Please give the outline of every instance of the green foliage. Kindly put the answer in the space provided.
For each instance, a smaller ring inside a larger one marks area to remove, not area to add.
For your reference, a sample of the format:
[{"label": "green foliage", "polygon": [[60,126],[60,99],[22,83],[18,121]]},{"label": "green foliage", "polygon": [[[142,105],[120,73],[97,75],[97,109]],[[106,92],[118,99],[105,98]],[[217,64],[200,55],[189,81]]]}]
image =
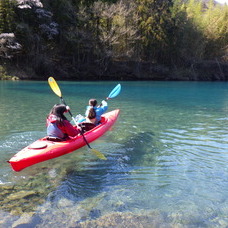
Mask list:
[{"label": "green foliage", "polygon": [[185,7],[181,10],[186,13],[188,24],[184,27],[184,31],[188,34],[188,38],[186,37],[183,41],[188,41],[187,43],[190,48],[192,54],[191,55],[195,60],[204,59],[213,59],[220,56],[221,57],[222,50],[226,45],[228,41],[228,28],[227,24],[228,14],[228,9],[227,5],[215,5],[214,1],[210,0],[207,4],[194,0],[190,0],[183,6]]},{"label": "green foliage", "polygon": [[121,1],[115,4],[105,3],[101,1],[96,1],[90,8],[90,22],[87,27],[90,32],[94,35],[95,41],[98,45],[96,50],[99,54],[100,57],[110,57],[115,59],[119,59],[123,57],[132,57],[133,51],[132,46],[136,41],[138,36],[137,31],[136,23],[138,19],[134,11],[135,7],[134,3],[131,2],[127,5]]},{"label": "green foliage", "polygon": [[223,48],[227,45],[228,39],[228,23],[227,25],[228,17],[228,7],[227,5],[223,6],[215,6],[210,3],[208,10],[204,13],[204,17],[202,17],[203,30],[205,37],[208,41],[207,48],[207,54],[210,58],[214,58],[216,56],[220,55]]},{"label": "green foliage", "polygon": [[[197,22],[200,22],[199,16],[199,12],[201,12],[201,3],[196,1],[192,0],[185,4],[181,4],[181,2],[177,0],[174,4],[171,10],[172,11],[173,25],[174,30],[173,31],[173,51],[174,55],[172,57],[172,63],[179,65],[187,64],[195,61],[201,59],[204,54],[205,42],[207,42],[204,37],[201,26],[198,25]],[[196,3],[196,5],[193,4]]]},{"label": "green foliage", "polygon": [[12,32],[15,27],[14,24],[14,16],[15,16],[14,12],[15,2],[12,0],[1,0],[0,3],[0,33],[7,33]]},{"label": "green foliage", "polygon": [[[145,61],[173,67],[183,66],[189,66],[198,61],[209,59],[222,58],[224,50],[228,42],[228,6],[216,4],[212,0],[208,1],[192,0],[185,1],[181,0],[90,0],[49,0],[43,1],[44,9],[52,15],[48,18],[39,18],[35,9],[15,9],[13,1],[9,0],[0,1],[0,33],[14,30],[17,40],[24,46],[23,58],[27,59],[26,63],[30,62],[33,58],[32,66],[36,69],[45,65],[43,62],[50,63],[54,65],[64,65],[65,69],[87,69],[92,65],[98,65],[99,70],[104,73],[108,66],[113,61]],[[50,22],[54,22],[58,24],[59,34],[51,39],[48,38],[41,29]]]},{"label": "green foliage", "polygon": [[137,0],[137,13],[139,16],[139,21],[138,28],[142,38],[141,46],[143,51],[143,59],[163,63],[167,63],[167,58],[169,54],[169,47],[173,46],[173,41],[172,36],[175,29],[172,16],[171,9],[173,5],[173,1],[143,0]]},{"label": "green foliage", "polygon": [[7,70],[5,66],[1,65],[0,66],[0,80],[18,80],[19,78],[15,76],[12,76],[7,74]]}]

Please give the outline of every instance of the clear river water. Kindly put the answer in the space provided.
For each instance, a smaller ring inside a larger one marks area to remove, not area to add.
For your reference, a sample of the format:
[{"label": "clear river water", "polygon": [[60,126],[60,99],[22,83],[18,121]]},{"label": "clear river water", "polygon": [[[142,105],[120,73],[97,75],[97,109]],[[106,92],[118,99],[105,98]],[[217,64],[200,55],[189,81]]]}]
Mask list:
[{"label": "clear river water", "polygon": [[13,155],[24,147],[46,134],[45,119],[50,110],[55,103],[59,103],[59,99],[52,91],[46,81],[37,82],[25,81],[0,81],[0,223],[0,227],[56,227],[180,227],[228,227],[228,82],[156,82],[152,81],[132,82],[72,82],[58,81],[63,97],[74,115],[84,114],[85,108],[90,98],[95,98],[99,101],[106,98],[114,87],[119,83],[122,85],[122,91],[118,96],[108,102],[109,110],[120,109],[121,113],[115,125],[103,136],[90,145],[101,152],[108,158],[107,162],[96,157],[85,147],[64,156],[37,164],[27,168],[20,172],[13,171],[7,162]]}]

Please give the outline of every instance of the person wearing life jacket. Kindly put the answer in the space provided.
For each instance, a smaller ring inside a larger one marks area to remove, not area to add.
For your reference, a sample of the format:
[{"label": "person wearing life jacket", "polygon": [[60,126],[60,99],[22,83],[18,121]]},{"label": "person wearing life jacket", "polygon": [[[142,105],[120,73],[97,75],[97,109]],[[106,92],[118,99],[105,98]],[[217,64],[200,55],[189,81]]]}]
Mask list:
[{"label": "person wearing life jacket", "polygon": [[85,113],[86,121],[92,123],[96,125],[100,123],[101,117],[102,114],[107,111],[108,107],[108,105],[106,101],[104,99],[101,103],[101,105],[97,106],[97,100],[95,99],[90,99],[89,102],[89,107],[88,105]]},{"label": "person wearing life jacket", "polygon": [[85,114],[85,117],[81,116],[81,115],[76,116],[76,117],[78,120],[79,125],[83,131],[88,131],[92,129],[97,126],[100,122],[101,118],[101,115],[108,109],[108,105],[106,101],[103,100],[100,106],[97,106],[97,100],[95,99],[90,99],[89,102],[89,106],[87,106]]},{"label": "person wearing life jacket", "polygon": [[57,104],[55,105],[54,105],[49,114],[47,117],[46,122],[48,139],[50,140],[57,141],[62,141],[68,139],[69,137],[73,137],[79,134],[80,133],[78,129],[71,124],[64,115],[64,113],[68,112],[70,110],[69,106],[67,106],[63,104]]}]

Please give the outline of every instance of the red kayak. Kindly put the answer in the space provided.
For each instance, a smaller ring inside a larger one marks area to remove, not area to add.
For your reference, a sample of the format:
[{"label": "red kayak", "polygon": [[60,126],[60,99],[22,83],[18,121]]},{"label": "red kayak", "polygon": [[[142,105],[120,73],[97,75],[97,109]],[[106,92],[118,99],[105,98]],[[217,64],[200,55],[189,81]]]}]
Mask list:
[{"label": "red kayak", "polygon": [[[35,164],[41,162],[58,157],[63,155],[74,151],[86,145],[86,143],[81,134],[80,134],[68,140],[60,142],[51,141],[47,139],[47,137],[42,138],[34,142],[20,151],[12,157],[9,161],[14,171],[20,171],[25,168]],[[108,112],[102,115],[101,122],[102,123],[89,131],[85,132],[84,135],[86,139],[89,143],[93,141],[102,136],[105,132],[109,130],[112,125],[114,124],[118,117],[119,113],[119,108],[110,112]]]}]

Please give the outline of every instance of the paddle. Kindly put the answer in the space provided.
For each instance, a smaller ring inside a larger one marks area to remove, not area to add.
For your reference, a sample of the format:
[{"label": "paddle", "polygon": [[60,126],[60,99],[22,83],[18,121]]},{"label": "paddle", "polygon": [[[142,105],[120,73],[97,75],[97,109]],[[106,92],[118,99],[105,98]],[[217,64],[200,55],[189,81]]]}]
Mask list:
[{"label": "paddle", "polygon": [[[49,77],[48,80],[48,82],[51,88],[56,95],[61,99],[62,103],[66,105],[66,103],[63,98],[62,95],[61,91],[57,83],[53,77]],[[70,110],[68,111],[72,118],[76,125],[76,122]]]},{"label": "paddle", "polygon": [[[60,98],[64,105],[65,104],[66,106],[66,103],[63,98],[62,95],[61,91],[57,83],[53,77],[49,77],[48,80],[48,82],[51,88],[56,95]],[[89,149],[99,158],[104,160],[108,160],[107,159],[102,153],[95,149],[91,148],[91,147],[88,142],[84,135],[82,130],[81,129],[80,134],[81,134]],[[68,111],[71,116],[71,117],[74,122],[76,126],[77,124],[77,123],[72,114],[70,110]]]},{"label": "paddle", "polygon": [[[110,93],[106,99],[104,100],[106,101],[115,97],[120,93],[121,89],[121,85],[119,83]],[[102,106],[102,103],[99,105]]]},{"label": "paddle", "polygon": [[121,89],[121,85],[119,83],[110,93],[106,99],[107,100],[115,97],[120,93]]}]

